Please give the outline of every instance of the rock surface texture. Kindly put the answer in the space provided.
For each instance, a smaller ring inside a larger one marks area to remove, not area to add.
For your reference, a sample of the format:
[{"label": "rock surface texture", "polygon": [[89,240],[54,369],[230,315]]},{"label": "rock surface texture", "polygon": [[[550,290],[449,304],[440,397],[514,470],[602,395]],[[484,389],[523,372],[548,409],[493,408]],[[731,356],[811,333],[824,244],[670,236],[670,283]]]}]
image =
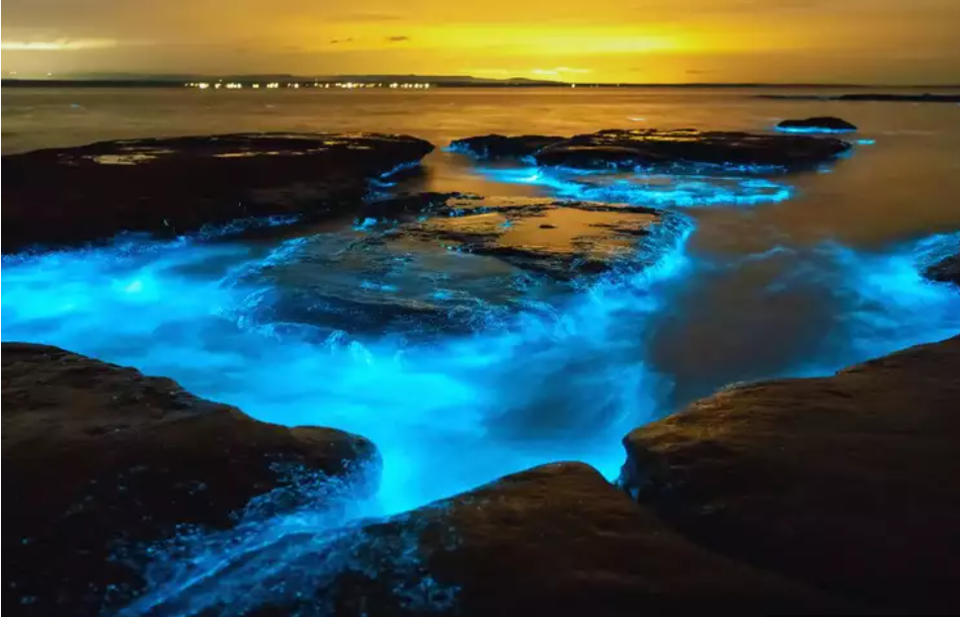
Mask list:
[{"label": "rock surface texture", "polygon": [[529,135],[517,136],[506,136],[498,134],[491,134],[455,140],[449,145],[451,151],[469,154],[482,159],[492,159],[530,156],[547,146],[564,141],[565,137],[555,136]]},{"label": "rock surface texture", "polygon": [[624,438],[628,457],[623,480],[643,505],[655,508],[659,515],[689,537],[728,556],[867,603],[883,612],[954,613],[960,608],[960,571],[955,564],[960,545],[960,455],[960,336],[940,343],[919,346],[856,366],[828,378],[781,380],[731,388],[701,401],[671,418],[637,429]]},{"label": "rock surface texture", "polygon": [[332,212],[352,211],[367,191],[367,181],[405,166],[416,165],[434,146],[414,137],[371,134],[289,134],[251,133],[226,135],[108,141],[76,147],[43,150],[3,156],[3,166],[8,172],[8,190],[4,213],[3,249],[7,254],[35,245],[45,246],[68,245],[106,239],[122,231],[142,231],[164,236],[176,235],[245,218],[286,215],[309,218]]},{"label": "rock surface texture", "polygon": [[[431,206],[428,215],[418,221],[401,225],[387,237],[431,243],[446,249],[496,257],[519,268],[549,275],[554,279],[568,280],[583,274],[596,274],[626,264],[635,269],[651,265],[662,255],[656,249],[670,250],[683,231],[687,221],[681,216],[636,206],[539,198],[481,198],[474,196],[453,196]],[[638,252],[644,248],[644,240],[651,238],[663,241],[662,246],[647,246],[649,259],[638,258]]]},{"label": "rock surface texture", "polygon": [[758,166],[783,168],[789,170],[806,168],[829,161],[850,149],[850,144],[838,139],[791,135],[772,135],[687,129],[669,130],[646,129],[632,130],[611,129],[564,139],[548,136],[530,136],[508,137],[492,135],[463,139],[451,143],[451,150],[467,152],[481,158],[498,158],[506,156],[532,156],[538,165],[593,169],[631,169],[637,167],[664,167],[699,165],[712,165],[728,167]]},{"label": "rock surface texture", "polygon": [[[475,616],[502,615],[615,616],[712,611],[721,608],[752,614],[847,612],[849,606],[812,589],[722,558],[678,535],[638,506],[589,466],[577,463],[557,463],[510,475],[487,485],[382,522],[367,525],[332,540],[302,535],[288,538],[227,568],[231,572],[267,572],[267,579],[258,581],[258,589],[268,590],[256,615],[323,614],[415,615],[432,614]],[[217,597],[224,587],[210,580],[187,592],[201,604],[192,606],[216,612],[234,598],[229,592]],[[295,597],[289,591],[291,581],[316,584],[315,590]],[[331,541],[339,554],[350,553],[330,573]],[[251,602],[249,595],[235,601]]]},{"label": "rock surface texture", "polygon": [[191,396],[169,379],[146,377],[135,370],[108,364],[53,347],[19,343],[2,343],[2,460],[9,500],[1,542],[8,566],[3,583],[8,595],[3,605],[19,615],[97,615],[104,603],[114,605],[135,592],[142,583],[138,571],[117,555],[139,543],[158,541],[172,534],[179,525],[230,526],[233,514],[254,497],[284,486],[289,480],[286,470],[304,470],[361,482],[372,481],[363,464],[380,465],[374,445],[360,437],[332,429],[313,427],[288,428],[256,421],[237,409]]}]

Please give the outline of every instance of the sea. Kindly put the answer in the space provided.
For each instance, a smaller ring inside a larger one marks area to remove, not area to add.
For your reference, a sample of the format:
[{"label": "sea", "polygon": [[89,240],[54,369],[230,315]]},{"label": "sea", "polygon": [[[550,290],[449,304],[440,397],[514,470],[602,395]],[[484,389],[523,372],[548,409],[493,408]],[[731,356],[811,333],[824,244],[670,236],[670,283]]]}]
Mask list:
[{"label": "sea", "polygon": [[[628,276],[598,277],[549,293],[521,273],[491,264],[489,256],[459,255],[435,259],[410,258],[386,270],[329,259],[368,231],[352,218],[258,239],[191,237],[161,241],[125,236],[106,246],[3,257],[2,339],[48,343],[174,380],[199,396],[236,406],[258,419],[281,424],[329,426],[364,435],[376,444],[384,461],[375,495],[343,513],[273,526],[277,538],[306,524],[321,533],[350,519],[394,515],[540,464],[568,460],[588,462],[614,482],[624,458],[622,436],[732,384],[777,378],[828,375],[844,367],[906,347],[960,334],[960,289],[924,279],[923,269],[960,247],[960,104],[764,99],[761,94],[837,94],[821,90],[712,88],[441,88],[426,90],[259,90],[7,88],[2,95],[2,154],[111,139],[253,131],[383,132],[415,135],[436,144],[419,174],[391,190],[463,191],[488,196],[549,196],[620,201],[682,214],[690,224],[682,235],[656,248],[650,266]],[[585,192],[582,183],[520,163],[496,167],[444,148],[454,139],[491,133],[569,135],[611,128],[685,128],[769,132],[783,118],[838,116],[858,125],[850,155],[816,169],[791,174],[707,172],[674,176],[627,175],[608,191]],[[471,317],[468,332],[425,323],[401,329],[371,327],[369,320],[342,315],[329,323],[301,320],[280,309],[293,297],[302,302],[348,292],[365,303],[417,303]],[[168,566],[152,586],[153,600],[185,592]]]}]

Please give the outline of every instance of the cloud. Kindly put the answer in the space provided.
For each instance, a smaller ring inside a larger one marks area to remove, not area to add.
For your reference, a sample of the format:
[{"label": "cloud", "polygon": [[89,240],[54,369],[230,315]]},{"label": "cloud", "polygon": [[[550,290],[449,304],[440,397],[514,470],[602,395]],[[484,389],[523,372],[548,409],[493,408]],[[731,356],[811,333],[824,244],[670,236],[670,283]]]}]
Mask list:
[{"label": "cloud", "polygon": [[1,50],[18,51],[67,51],[85,49],[99,49],[117,47],[118,41],[111,39],[59,39],[50,41],[3,41],[0,45]]},{"label": "cloud", "polygon": [[392,42],[402,42],[409,41],[411,37],[404,35],[396,35],[392,36],[386,37],[385,41]]},{"label": "cloud", "polygon": [[350,43],[354,41],[354,37],[348,37],[350,38],[340,39],[333,39],[328,42],[332,45]]}]

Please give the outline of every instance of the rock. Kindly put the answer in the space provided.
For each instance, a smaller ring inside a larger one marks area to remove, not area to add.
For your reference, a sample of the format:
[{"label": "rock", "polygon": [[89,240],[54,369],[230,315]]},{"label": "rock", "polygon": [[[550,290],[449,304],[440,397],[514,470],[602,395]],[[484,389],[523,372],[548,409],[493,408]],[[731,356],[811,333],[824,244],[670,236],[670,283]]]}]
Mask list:
[{"label": "rock", "polygon": [[[469,196],[449,199],[442,204],[433,204],[428,219],[403,225],[396,230],[395,237],[440,244],[446,249],[496,257],[519,268],[547,275],[558,280],[569,280],[585,274],[596,274],[620,267],[637,269],[654,264],[664,250],[673,248],[689,224],[686,218],[677,214],[635,206],[590,202],[557,200],[548,198],[483,198]],[[651,249],[645,258],[639,256],[643,248]]]},{"label": "rock", "polygon": [[311,218],[356,207],[367,190],[366,182],[406,165],[414,165],[434,147],[425,141],[407,136],[376,135],[250,133],[225,135],[113,141],[68,148],[50,149],[3,156],[3,167],[8,170],[7,227],[3,228],[3,252],[11,253],[35,245],[69,245],[106,239],[122,231],[144,231],[168,237],[249,217],[292,216]]},{"label": "rock", "polygon": [[354,229],[291,239],[231,283],[243,288],[270,288],[248,307],[247,322],[280,329],[296,328],[298,336],[321,343],[341,329],[361,339],[371,334],[380,339],[386,334],[426,343],[441,336],[491,330],[512,322],[517,313],[529,309],[530,301],[569,293],[573,279],[610,271],[630,273],[663,262],[679,245],[691,225],[684,215],[622,205],[562,201],[548,198],[483,197],[457,193],[417,193],[364,204]]},{"label": "rock", "polygon": [[544,147],[550,145],[564,141],[565,137],[535,135],[507,136],[496,134],[472,137],[452,141],[449,150],[466,154],[482,159],[492,159],[513,157],[518,158],[532,155]]},{"label": "rock", "polygon": [[792,170],[814,166],[828,161],[849,150],[850,144],[838,139],[791,135],[771,135],[730,132],[703,132],[691,129],[663,131],[654,129],[624,130],[614,129],[578,136],[541,148],[534,157],[538,165],[594,169],[598,168],[631,169],[638,167],[653,168],[693,165],[712,165],[738,168],[755,166],[776,167]]},{"label": "rock", "polygon": [[[195,588],[182,590],[174,604],[217,613],[226,603],[261,616],[298,614],[387,615],[590,615],[598,617],[725,610],[752,614],[846,612],[850,607],[810,588],[732,562],[703,549],[669,529],[588,466],[577,463],[558,463],[511,475],[490,484],[379,523],[318,537],[309,533],[287,538],[254,554],[245,554],[211,580],[201,580]],[[243,576],[257,575],[256,589],[262,595],[234,594],[230,590],[250,589]]]},{"label": "rock", "polygon": [[834,117],[811,117],[804,119],[789,119],[781,121],[777,126],[777,129],[786,132],[853,132],[857,130],[856,126],[844,120]]},{"label": "rock", "polygon": [[932,280],[951,283],[960,286],[960,252],[945,258],[926,269],[923,275]]},{"label": "rock", "polygon": [[[2,463],[11,503],[2,540],[8,566],[3,583],[11,606],[21,615],[95,615],[105,605],[124,601],[142,585],[138,571],[117,555],[139,543],[163,540],[184,524],[220,527],[232,525],[232,514],[254,497],[285,486],[297,471],[312,471],[361,483],[367,479],[365,464],[380,465],[375,447],[364,438],[331,429],[312,427],[289,428],[257,421],[234,408],[191,396],[169,379],[146,377],[134,369],[118,367],[50,346],[3,342]],[[373,490],[373,486],[357,485],[357,490]]]},{"label": "rock", "polygon": [[960,545],[960,450],[960,336],[937,344],[922,345],[841,371],[833,377],[771,381],[731,388],[699,402],[675,416],[632,431],[624,440],[628,456],[622,480],[638,499],[691,538],[730,557],[809,582],[829,592],[844,594],[894,613],[955,613],[960,606],[960,570],[955,565]]}]

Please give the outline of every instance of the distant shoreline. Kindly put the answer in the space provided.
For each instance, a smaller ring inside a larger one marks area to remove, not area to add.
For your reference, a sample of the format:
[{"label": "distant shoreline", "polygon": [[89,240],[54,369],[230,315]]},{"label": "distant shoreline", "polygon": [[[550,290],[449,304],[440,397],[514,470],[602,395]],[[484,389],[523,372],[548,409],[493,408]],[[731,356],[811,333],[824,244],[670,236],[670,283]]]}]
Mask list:
[{"label": "distant shoreline", "polygon": [[[429,83],[431,88],[629,88],[656,89],[792,89],[843,90],[960,90],[960,85],[913,85],[905,86],[849,84],[779,84],[757,83],[677,83],[673,84],[611,83],[573,83],[529,80],[458,80],[447,77],[411,76],[396,77],[386,76],[380,78],[351,77],[356,84],[384,84],[389,80],[405,83]],[[188,83],[197,81],[197,77],[181,80],[163,79],[0,79],[0,86],[14,88],[186,88]],[[238,83],[247,88],[267,82],[279,82],[281,89],[297,83],[306,89],[335,85],[346,80],[341,78],[316,80],[311,78],[270,78],[232,77],[221,80],[217,78],[201,78],[214,85],[217,81]],[[867,97],[886,97],[878,100],[891,100],[896,95],[865,93],[833,96],[799,95],[758,95],[764,98],[844,100],[875,100]],[[921,95],[908,95],[923,100],[952,95],[925,94]]]}]

